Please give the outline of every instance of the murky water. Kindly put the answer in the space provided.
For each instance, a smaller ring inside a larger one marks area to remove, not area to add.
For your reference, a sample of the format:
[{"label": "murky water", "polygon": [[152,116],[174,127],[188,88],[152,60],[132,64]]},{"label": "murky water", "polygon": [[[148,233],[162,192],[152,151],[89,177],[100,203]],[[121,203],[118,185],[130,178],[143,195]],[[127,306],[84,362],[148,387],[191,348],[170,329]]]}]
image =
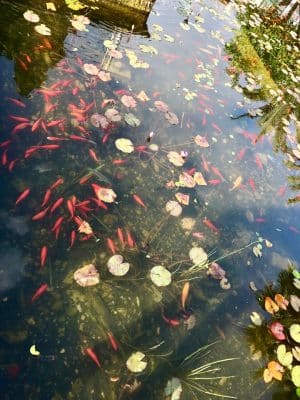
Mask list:
[{"label": "murky water", "polygon": [[[282,156],[272,151],[272,139],[267,136],[255,141],[260,129],[257,120],[248,116],[233,119],[248,107],[243,94],[233,86],[226,44],[233,40],[239,29],[234,7],[217,1],[201,2],[157,0],[146,22],[141,22],[138,34],[114,14],[108,21],[99,10],[72,11],[59,2],[55,11],[46,11],[45,3],[0,1],[1,57],[1,194],[0,202],[1,388],[4,399],[162,399],[168,379],[179,377],[183,386],[182,399],[214,398],[213,393],[252,399],[290,398],[288,394],[266,387],[261,378],[266,359],[253,359],[245,334],[250,312],[259,309],[249,284],[252,280],[259,289],[276,278],[280,270],[286,268],[289,260],[299,263],[299,213],[296,206],[288,206],[289,191]],[[96,286],[80,287],[73,278],[74,271],[88,264],[95,264],[101,280]],[[233,358],[221,365],[215,381],[208,371],[198,393],[191,372],[205,363]],[[226,273],[225,279],[214,279],[205,268],[195,268],[201,258],[207,268],[206,252],[210,262],[217,260]],[[112,269],[117,277],[108,270],[107,264],[112,254],[121,254],[130,267],[126,275],[117,262]],[[127,369],[129,356],[139,351],[146,356],[135,363],[135,373]],[[186,358],[200,347],[216,342],[200,359]],[[40,22],[30,22],[22,16],[28,8],[40,16]],[[33,29],[38,23],[51,28],[51,36],[42,35]],[[187,301],[181,299],[185,282],[191,283]],[[81,14],[91,19],[76,23],[73,14]],[[149,272],[157,264],[166,267],[157,275]],[[253,249],[260,242],[262,256],[253,253]],[[82,231],[85,220],[93,232]],[[30,354],[32,344],[41,356]],[[190,252],[193,247],[197,253],[196,262]],[[54,211],[53,206],[59,199],[63,199]],[[274,244],[270,248],[261,237]],[[45,290],[32,297],[41,286]],[[91,348],[95,359],[86,353]]]}]

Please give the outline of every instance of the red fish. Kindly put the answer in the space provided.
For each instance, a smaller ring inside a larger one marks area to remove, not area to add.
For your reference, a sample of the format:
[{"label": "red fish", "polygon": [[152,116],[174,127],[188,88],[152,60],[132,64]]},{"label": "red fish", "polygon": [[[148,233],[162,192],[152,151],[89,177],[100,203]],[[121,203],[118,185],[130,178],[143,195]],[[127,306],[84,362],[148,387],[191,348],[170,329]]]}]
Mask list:
[{"label": "red fish", "polygon": [[180,324],[180,320],[175,319],[171,319],[167,317],[163,314],[163,311],[162,313],[162,317],[164,321],[168,324],[172,326],[179,326]]},{"label": "red fish", "polygon": [[265,218],[255,218],[255,222],[262,223],[266,222]]},{"label": "red fish", "polygon": [[257,154],[255,157],[255,162],[258,167],[258,168],[263,169],[263,165],[261,160]]},{"label": "red fish", "polygon": [[246,147],[242,149],[241,149],[237,155],[236,158],[237,160],[241,160],[243,159],[245,154],[247,150],[247,147]]},{"label": "red fish", "polygon": [[277,193],[279,196],[283,196],[286,192],[286,188],[287,189],[285,185],[281,186],[280,186]]},{"label": "red fish", "polygon": [[119,239],[123,246],[124,244],[125,246],[125,241],[123,233],[121,228],[119,226],[117,229],[117,235]]},{"label": "red fish", "polygon": [[223,176],[217,167],[216,167],[212,165],[211,166],[211,171],[222,180],[224,181],[225,180]]},{"label": "red fish", "polygon": [[31,130],[33,132],[35,132],[38,128],[42,121],[42,118],[40,118],[36,120],[33,124]]},{"label": "red fish", "polygon": [[15,203],[15,205],[19,204],[22,201],[28,196],[31,190],[31,189],[28,188],[26,189],[20,194]]},{"label": "red fish", "polygon": [[70,236],[70,248],[72,248],[74,244],[76,236],[76,231],[74,230],[72,230]]},{"label": "red fish", "polygon": [[107,335],[110,343],[112,347],[115,351],[118,351],[119,346],[111,332],[107,332]]},{"label": "red fish", "polygon": [[44,218],[47,213],[49,209],[49,205],[47,208],[34,215],[32,218],[33,221],[39,220],[43,218]]},{"label": "red fish", "polygon": [[112,239],[108,238],[107,241],[107,245],[110,250],[113,254],[116,254],[116,248],[114,243]]},{"label": "red fish", "polygon": [[210,220],[205,217],[203,221],[204,224],[210,229],[214,232],[216,233],[220,233],[220,229],[217,228]]},{"label": "red fish", "polygon": [[0,148],[3,148],[9,146],[12,142],[12,140],[7,140],[5,141],[0,144]]},{"label": "red fish", "polygon": [[46,284],[42,284],[37,290],[34,294],[31,299],[31,302],[33,302],[37,299],[48,289],[48,285]]},{"label": "red fish", "polygon": [[47,189],[45,193],[43,201],[41,205],[41,207],[44,207],[48,202],[51,196],[51,189]]},{"label": "red fish", "polygon": [[55,222],[52,228],[51,229],[52,233],[53,232],[60,227],[64,219],[63,215],[62,217],[61,215]]},{"label": "red fish", "polygon": [[91,197],[91,200],[95,202],[99,207],[107,211],[108,209],[108,208],[104,202],[97,198],[95,198]]},{"label": "red fish", "polygon": [[67,136],[71,139],[75,141],[85,142],[90,143],[96,145],[96,142],[93,141],[84,137],[76,135],[70,134],[72,135]]},{"label": "red fish", "polygon": [[112,164],[117,165],[121,165],[129,161],[125,159],[116,159],[112,161]]},{"label": "red fish", "polygon": [[98,367],[101,368],[101,366],[100,362],[98,358],[94,352],[91,348],[87,348],[86,351],[87,355],[91,358]]},{"label": "red fish", "polygon": [[50,187],[51,191],[52,190],[61,185],[64,183],[64,179],[62,178],[58,178]]},{"label": "red fish", "polygon": [[10,173],[13,169],[17,161],[19,161],[19,159],[17,159],[10,161],[10,162],[8,166],[8,169]]},{"label": "red fish", "polygon": [[293,226],[289,226],[288,229],[293,232],[297,234],[300,234],[300,232],[297,228]]},{"label": "red fish", "polygon": [[53,213],[57,208],[61,206],[64,200],[63,196],[62,198],[61,196],[53,205],[50,210],[50,213],[53,214]]},{"label": "red fish", "polygon": [[11,134],[14,134],[21,130],[25,129],[27,127],[31,126],[30,122],[22,122],[18,124],[17,124],[12,131]]},{"label": "red fish", "polygon": [[25,103],[24,103],[21,101],[17,99],[13,98],[10,98],[9,96],[8,100],[9,100],[15,104],[16,105],[23,108],[27,108],[26,107]]},{"label": "red fish", "polygon": [[94,150],[93,149],[89,149],[89,153],[91,157],[95,162],[99,163],[100,160],[98,158]]},{"label": "red fish", "polygon": [[220,128],[217,124],[213,123],[211,124],[214,129],[220,133],[222,133],[221,129]]},{"label": "red fish", "polygon": [[61,119],[55,120],[53,120],[47,123],[47,127],[53,127],[61,124],[65,122],[65,118]]},{"label": "red fish", "polygon": [[131,235],[129,231],[126,232],[126,236],[127,242],[129,247],[131,248],[135,247],[135,242]]},{"label": "red fish", "polygon": [[208,183],[211,185],[217,185],[223,182],[219,179],[214,179],[212,180],[208,180]]},{"label": "red fish", "polygon": [[255,190],[256,192],[256,188],[255,183],[253,179],[254,178],[249,178],[249,184],[254,192]]},{"label": "red fish", "polygon": [[209,172],[209,168],[208,163],[205,159],[203,155],[201,157],[202,161],[201,164],[203,168],[206,172]]},{"label": "red fish", "polygon": [[8,149],[6,149],[3,153],[1,159],[3,167],[4,166],[7,164],[8,160],[7,155]]},{"label": "red fish", "polygon": [[67,207],[72,218],[74,217],[74,208],[73,204],[71,200],[67,200]]},{"label": "red fish", "polygon": [[143,201],[138,195],[134,194],[133,195],[132,194],[133,198],[137,204],[141,205],[142,207],[147,208],[144,202]]},{"label": "red fish", "polygon": [[81,185],[87,182],[92,176],[93,175],[88,175],[84,176],[80,179],[79,184]]},{"label": "red fish", "polygon": [[40,256],[40,261],[41,267],[44,267],[46,260],[48,252],[48,250],[47,246],[43,246],[41,249]]},{"label": "red fish", "polygon": [[9,118],[19,122],[28,122],[29,124],[30,120],[29,119],[24,117],[12,115],[9,115]]}]

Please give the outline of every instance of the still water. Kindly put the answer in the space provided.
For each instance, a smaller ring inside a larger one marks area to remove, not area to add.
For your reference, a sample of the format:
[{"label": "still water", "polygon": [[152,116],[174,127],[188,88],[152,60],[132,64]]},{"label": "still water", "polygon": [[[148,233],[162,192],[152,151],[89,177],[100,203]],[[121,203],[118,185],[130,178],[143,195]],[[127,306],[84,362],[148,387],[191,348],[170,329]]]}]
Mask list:
[{"label": "still water", "polygon": [[[157,0],[148,16],[122,17],[87,8],[75,12],[55,1],[56,11],[47,10],[44,2],[0,2],[1,54],[0,58],[1,106],[0,290],[1,399],[169,399],[176,388],[182,389],[181,399],[226,397],[254,399],[291,398],[274,385],[266,386],[261,377],[267,360],[254,356],[243,332],[250,323],[249,313],[260,310],[249,282],[261,289],[291,262],[299,263],[299,212],[296,205],[286,205],[290,195],[286,178],[288,174],[281,155],[272,151],[272,137],[256,138],[260,130],[257,119],[247,116],[236,118],[251,106],[230,74],[230,57],[225,48],[240,30],[235,8],[217,1],[179,1]],[[196,368],[211,362],[226,360],[198,371],[204,380],[194,381]],[[74,272],[90,263],[94,265],[89,276]],[[216,259],[222,269],[216,274],[206,267]],[[189,356],[202,347],[210,344],[201,357]],[[167,382],[173,377],[173,388],[166,390]],[[23,17],[28,9],[34,13]]]}]

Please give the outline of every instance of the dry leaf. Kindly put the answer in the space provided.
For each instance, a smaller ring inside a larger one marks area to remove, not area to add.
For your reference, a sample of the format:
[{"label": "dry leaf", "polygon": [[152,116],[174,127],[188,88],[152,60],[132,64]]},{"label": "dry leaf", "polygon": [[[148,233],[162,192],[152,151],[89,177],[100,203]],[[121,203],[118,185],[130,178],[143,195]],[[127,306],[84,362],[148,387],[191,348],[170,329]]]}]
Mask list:
[{"label": "dry leaf", "polygon": [[180,203],[184,205],[189,205],[190,196],[187,194],[181,193],[179,192],[175,194],[175,196],[179,203]]},{"label": "dry leaf", "polygon": [[203,186],[207,185],[207,183],[203,176],[204,175],[200,172],[195,172],[194,177],[193,175],[194,180],[196,183],[197,184]]}]

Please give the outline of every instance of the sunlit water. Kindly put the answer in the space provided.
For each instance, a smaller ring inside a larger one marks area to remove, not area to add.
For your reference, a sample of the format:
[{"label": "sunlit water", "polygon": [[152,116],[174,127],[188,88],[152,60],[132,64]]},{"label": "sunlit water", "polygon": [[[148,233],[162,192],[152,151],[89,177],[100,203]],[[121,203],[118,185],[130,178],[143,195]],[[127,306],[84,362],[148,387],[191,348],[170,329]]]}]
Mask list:
[{"label": "sunlit water", "polygon": [[[178,366],[186,355],[216,340],[221,340],[201,362],[238,357],[226,365],[221,375],[236,375],[232,380],[220,379],[213,384],[202,382],[207,390],[234,396],[240,399],[273,398],[260,377],[255,379],[255,372],[265,367],[265,360],[251,360],[250,348],[244,337],[244,328],[250,323],[249,312],[259,309],[248,283],[253,280],[258,288],[275,279],[280,269],[286,268],[289,260],[299,262],[299,229],[297,207],[288,207],[287,173],[278,154],[273,154],[271,140],[268,136],[254,144],[259,128],[256,120],[246,117],[234,120],[230,118],[244,101],[243,95],[232,88],[227,69],[230,65],[224,46],[232,39],[238,26],[233,8],[216,1],[190,3],[157,0],[147,22],[150,37],[109,29],[109,20],[103,24],[94,16],[86,31],[77,31],[71,25],[72,12],[60,6],[56,12],[46,12],[44,4],[35,10],[33,4],[1,3],[1,116],[1,142],[12,140],[1,151],[0,249],[1,339],[1,392],[4,399],[116,399],[121,398],[162,399],[168,378],[180,375]],[[189,251],[194,246],[204,247],[211,261],[224,257],[220,262],[230,284],[230,289],[221,289],[219,280],[208,277],[205,270],[188,277],[183,273],[194,263],[189,261]],[[71,217],[66,202],[76,195],[77,202],[90,200],[86,212],[75,207],[76,214],[91,224],[94,234],[86,241]],[[111,276],[106,265],[113,252],[106,243],[111,238],[119,252],[130,265],[129,273],[121,278]],[[100,273],[100,283],[93,287],[79,287],[72,276],[76,269],[93,262]],[[35,222],[30,219],[39,212],[46,191],[60,177],[64,183],[51,191],[50,206],[60,197],[64,198],[63,206]],[[94,196],[91,183],[112,188],[117,195],[116,201],[105,210],[89,199]],[[172,283],[165,287],[156,287],[149,278],[150,268],[162,264],[172,272]],[[92,125],[91,115],[104,113],[110,108],[117,109],[123,119],[109,125],[106,130]],[[181,314],[181,289],[188,278],[192,278],[187,307],[197,320],[190,330]],[[181,172],[193,170],[203,174],[207,186],[176,187]],[[189,195],[189,203],[179,217],[169,216],[165,208],[178,192]],[[126,367],[126,361],[134,350],[146,353],[147,368],[141,373],[130,373]],[[52,36],[43,36],[33,30],[34,25],[22,17],[28,7],[40,15],[41,21],[51,28]],[[105,81],[89,74],[83,64],[92,64],[109,72],[112,79]],[[259,235],[274,244],[270,249],[263,242],[262,257],[256,257],[250,245]],[[117,60],[108,56],[104,40],[114,40],[122,58]],[[120,138],[130,139],[135,150],[127,154],[116,148],[115,141]],[[123,245],[117,235],[117,227],[132,235],[135,246]],[[171,150],[183,154],[183,166],[174,166],[166,157]],[[128,50],[133,50],[145,68],[134,68],[127,57]],[[154,102],[163,101],[175,119],[170,123]],[[58,149],[40,149],[25,158],[26,150],[34,146],[58,144]],[[70,112],[70,103],[80,110],[92,104],[82,120]],[[11,115],[30,119],[30,125],[13,133],[18,123]],[[86,348],[93,348],[102,365],[101,369],[86,355]],[[45,282],[50,288],[35,301],[31,301],[33,294]],[[48,246],[48,255],[44,268],[40,267],[40,248]],[[102,175],[94,173],[88,182],[80,185],[79,180],[98,166]],[[53,225],[59,216],[65,216],[56,241]],[[121,102],[122,95],[132,96],[137,103],[131,108]],[[138,126],[132,126],[123,120],[129,112],[138,118]],[[107,332],[112,332],[120,348],[115,352],[108,340]],[[27,198],[15,206],[16,198],[27,188],[32,189]],[[204,148],[195,143],[195,135],[205,137],[209,146]],[[163,320],[162,313],[181,323],[175,327]],[[40,358],[32,356],[28,350],[34,343],[41,354]],[[192,398],[194,393],[185,386],[181,398]],[[215,232],[202,222],[208,218],[220,232]],[[70,247],[71,231],[76,231],[75,244]],[[86,142],[70,139],[69,134],[83,137]],[[40,118],[42,122],[32,133],[32,124]],[[59,125],[47,127],[50,121],[63,120]],[[145,205],[137,204],[132,195],[138,195]],[[49,136],[67,139],[60,141],[48,140]],[[89,149],[94,150],[99,162],[92,158]],[[12,365],[17,365],[17,373],[12,372]],[[202,398],[213,398],[209,393]],[[134,390],[135,377],[138,388]]]}]

